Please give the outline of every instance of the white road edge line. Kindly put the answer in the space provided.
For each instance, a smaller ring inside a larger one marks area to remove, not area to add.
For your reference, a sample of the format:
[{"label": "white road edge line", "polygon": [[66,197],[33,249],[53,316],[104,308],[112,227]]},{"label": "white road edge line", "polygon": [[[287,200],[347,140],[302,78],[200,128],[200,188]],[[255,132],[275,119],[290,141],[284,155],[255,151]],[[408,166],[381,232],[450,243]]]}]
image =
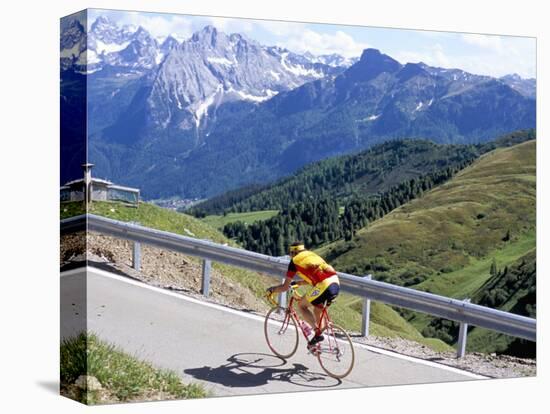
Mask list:
[{"label": "white road edge line", "polygon": [[[97,268],[87,266],[62,272],[60,277],[69,277],[83,272],[84,271],[117,280],[124,283],[151,290],[155,292],[173,297],[200,305],[208,307],[258,321],[263,323],[265,319],[260,316],[232,309],[225,306],[203,301],[182,294],[169,291],[159,287],[149,285],[143,282],[126,277],[114,274]],[[491,377],[476,374],[456,368],[430,361],[414,357],[404,355],[391,351],[378,348],[368,345],[354,342],[354,346],[368,350],[372,352],[432,367],[456,373],[476,379],[490,379]]]}]

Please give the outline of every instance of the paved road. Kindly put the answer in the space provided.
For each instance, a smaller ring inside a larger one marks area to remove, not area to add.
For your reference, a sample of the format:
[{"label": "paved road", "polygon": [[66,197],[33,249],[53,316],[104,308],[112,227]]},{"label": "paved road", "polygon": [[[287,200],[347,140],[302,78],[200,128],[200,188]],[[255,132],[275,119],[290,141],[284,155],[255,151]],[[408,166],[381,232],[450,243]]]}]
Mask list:
[{"label": "paved road", "polygon": [[[356,346],[356,363],[353,372],[341,382],[325,375],[316,359],[307,353],[302,341],[296,355],[286,362],[270,354],[263,335],[263,321],[261,317],[198,301],[181,295],[152,288],[127,278],[88,268],[87,280],[83,271],[66,272],[61,279],[62,336],[73,336],[83,325],[83,320],[87,320],[88,330],[129,352],[162,368],[168,368],[180,374],[184,381],[201,383],[216,396],[254,394],[295,391],[472,380],[471,374],[430,363],[379,353],[361,346]],[[87,306],[82,292],[85,285],[88,301]]]}]

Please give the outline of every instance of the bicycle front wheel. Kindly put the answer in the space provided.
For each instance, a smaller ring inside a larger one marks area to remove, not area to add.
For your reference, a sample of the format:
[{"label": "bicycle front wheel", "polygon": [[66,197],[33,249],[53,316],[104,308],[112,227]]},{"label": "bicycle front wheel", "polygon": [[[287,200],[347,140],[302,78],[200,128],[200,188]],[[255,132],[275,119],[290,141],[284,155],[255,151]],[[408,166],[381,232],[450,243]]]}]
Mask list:
[{"label": "bicycle front wheel", "polygon": [[346,377],[351,371],[353,367],[355,355],[354,354],[353,342],[345,330],[337,325],[331,324],[323,333],[325,339],[319,343],[317,357],[322,368],[329,376],[339,379]]},{"label": "bicycle front wheel", "polygon": [[296,321],[286,308],[276,306],[267,313],[264,324],[264,331],[267,343],[272,352],[281,358],[286,359],[291,357],[297,350],[299,339],[299,333]]}]

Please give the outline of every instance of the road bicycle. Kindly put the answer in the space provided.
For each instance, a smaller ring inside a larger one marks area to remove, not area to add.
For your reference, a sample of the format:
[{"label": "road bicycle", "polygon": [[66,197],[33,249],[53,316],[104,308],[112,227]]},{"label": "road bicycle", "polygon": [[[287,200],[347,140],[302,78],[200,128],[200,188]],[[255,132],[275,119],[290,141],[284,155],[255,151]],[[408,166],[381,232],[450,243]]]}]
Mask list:
[{"label": "road bicycle", "polygon": [[[266,295],[273,308],[269,310],[265,318],[264,331],[268,346],[275,355],[286,360],[294,355],[298,348],[300,331],[308,343],[307,323],[300,318],[294,307],[295,302],[302,298],[297,291],[297,285],[291,285],[290,289],[291,293],[287,308],[279,306],[272,293]],[[354,365],[355,357],[353,343],[345,330],[331,321],[328,311],[330,304],[325,302],[317,328],[326,327],[322,333],[325,339],[312,347],[307,347],[310,353],[316,356],[323,370],[331,377],[341,379],[349,375]]]}]

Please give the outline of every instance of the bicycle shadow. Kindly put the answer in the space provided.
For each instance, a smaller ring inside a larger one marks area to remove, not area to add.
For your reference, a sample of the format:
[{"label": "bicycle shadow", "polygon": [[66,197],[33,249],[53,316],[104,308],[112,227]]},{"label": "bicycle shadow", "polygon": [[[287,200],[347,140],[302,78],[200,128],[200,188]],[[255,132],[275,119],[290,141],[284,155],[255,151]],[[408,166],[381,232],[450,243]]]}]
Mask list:
[{"label": "bicycle shadow", "polygon": [[196,368],[184,369],[185,373],[199,380],[215,383],[228,387],[259,387],[273,381],[282,381],[309,388],[329,388],[339,386],[343,381],[331,377],[323,373],[311,371],[305,365],[294,363],[292,367],[284,368],[286,361],[274,355],[253,353],[243,353],[233,355],[227,358],[228,363],[215,368],[207,366]]}]

